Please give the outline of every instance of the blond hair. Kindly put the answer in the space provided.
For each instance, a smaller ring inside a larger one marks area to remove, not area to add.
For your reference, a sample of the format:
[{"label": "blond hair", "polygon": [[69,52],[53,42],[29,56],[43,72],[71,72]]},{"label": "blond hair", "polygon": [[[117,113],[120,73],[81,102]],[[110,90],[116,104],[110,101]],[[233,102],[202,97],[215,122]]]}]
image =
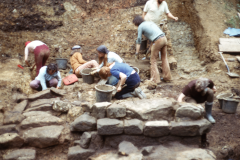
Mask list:
[{"label": "blond hair", "polygon": [[99,75],[101,79],[107,79],[110,72],[110,68],[105,66],[104,67],[103,66],[99,72]]}]

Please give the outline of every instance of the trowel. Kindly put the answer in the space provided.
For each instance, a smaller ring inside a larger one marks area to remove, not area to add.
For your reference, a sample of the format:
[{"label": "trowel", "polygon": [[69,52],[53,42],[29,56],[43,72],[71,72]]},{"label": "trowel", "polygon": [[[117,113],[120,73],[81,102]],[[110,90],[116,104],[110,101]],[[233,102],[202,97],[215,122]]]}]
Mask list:
[{"label": "trowel", "polygon": [[239,78],[240,76],[236,73],[234,73],[230,72],[230,70],[222,54],[222,52],[219,52],[219,53],[221,56],[223,60],[228,71],[227,73],[230,77],[235,78]]}]

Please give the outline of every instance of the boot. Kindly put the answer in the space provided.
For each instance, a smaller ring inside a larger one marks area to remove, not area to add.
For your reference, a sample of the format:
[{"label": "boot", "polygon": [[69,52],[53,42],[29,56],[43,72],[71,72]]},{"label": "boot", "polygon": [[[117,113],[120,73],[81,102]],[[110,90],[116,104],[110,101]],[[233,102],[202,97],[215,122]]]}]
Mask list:
[{"label": "boot", "polygon": [[135,96],[130,93],[125,93],[127,94],[123,94],[122,97],[123,99],[131,97],[133,97]]},{"label": "boot", "polygon": [[212,111],[212,106],[213,102],[208,103],[210,102],[205,102],[205,104],[206,118],[207,118],[209,122],[214,123],[215,123],[215,119],[213,118],[211,113]]},{"label": "boot", "polygon": [[130,93],[136,97],[139,97],[141,99],[145,99],[146,97],[146,96],[143,91],[142,91],[140,87],[139,87],[135,88],[136,89],[132,92]]}]

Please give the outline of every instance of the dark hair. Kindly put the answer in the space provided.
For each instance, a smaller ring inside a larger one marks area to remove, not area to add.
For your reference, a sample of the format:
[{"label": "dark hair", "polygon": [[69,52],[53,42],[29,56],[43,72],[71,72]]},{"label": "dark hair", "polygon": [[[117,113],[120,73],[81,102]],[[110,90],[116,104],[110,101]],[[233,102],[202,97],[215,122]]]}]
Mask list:
[{"label": "dark hair", "polygon": [[142,16],[138,15],[134,17],[136,18],[133,19],[133,23],[137,26],[139,26],[143,21],[144,23],[144,18],[143,20]]},{"label": "dark hair", "polygon": [[58,71],[58,67],[57,64],[51,63],[47,66],[47,72],[52,71],[58,72],[56,71]]}]

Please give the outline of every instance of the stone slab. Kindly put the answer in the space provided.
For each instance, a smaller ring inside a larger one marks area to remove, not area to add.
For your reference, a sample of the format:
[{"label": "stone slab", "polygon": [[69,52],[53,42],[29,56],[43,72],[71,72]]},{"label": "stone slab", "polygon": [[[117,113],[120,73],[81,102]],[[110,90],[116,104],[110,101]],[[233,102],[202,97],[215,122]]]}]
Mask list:
[{"label": "stone slab", "polygon": [[45,148],[51,146],[59,144],[59,138],[61,134],[61,133],[64,128],[63,126],[59,126],[53,125],[51,126],[47,126],[36,128],[34,128],[30,130],[28,130],[23,133],[23,137],[25,142],[26,143],[30,146],[41,148]]},{"label": "stone slab", "polygon": [[53,104],[53,101],[58,99],[52,99],[54,98],[50,99],[39,99],[34,101],[30,103],[30,108],[36,107],[47,104]]},{"label": "stone slab", "polygon": [[202,120],[193,121],[183,122],[171,122],[171,126],[172,128],[170,133],[171,135],[182,136],[193,136],[202,135],[206,133],[210,132],[212,124],[211,126],[211,124],[208,120],[204,119],[200,119]]},{"label": "stone slab", "polygon": [[18,129],[17,131],[16,126],[15,124],[10,124],[12,125],[8,125],[0,126],[0,135],[7,133],[18,133]]},{"label": "stone slab", "polygon": [[17,148],[22,146],[24,142],[24,140],[16,133],[6,133],[1,135],[0,136],[0,149],[13,148],[17,147],[15,148]]},{"label": "stone slab", "polygon": [[25,118],[20,112],[16,111],[6,111],[4,114],[4,125],[11,124],[17,124],[19,123]]},{"label": "stone slab", "polygon": [[120,105],[115,103],[113,104],[107,108],[107,117],[110,118],[122,118],[126,116],[126,108],[122,105]]},{"label": "stone slab", "polygon": [[97,133],[99,132],[95,131],[90,132],[91,134],[91,141],[89,147],[89,149],[92,149],[97,150],[103,148],[103,145],[104,141],[102,136]]},{"label": "stone slab", "polygon": [[92,107],[92,114],[90,114],[98,119],[106,117],[106,111],[107,107],[108,107],[112,104],[108,102],[101,102],[99,103],[95,103]]},{"label": "stone slab", "polygon": [[39,116],[52,116],[51,113],[40,111],[32,111],[28,112],[24,112],[23,115],[26,117]]},{"label": "stone slab", "polygon": [[52,93],[62,96],[66,95],[66,90],[58,89],[57,89],[53,87],[49,89],[52,91],[50,92],[54,92]]},{"label": "stone slab", "polygon": [[170,127],[168,122],[166,121],[149,121],[145,123],[144,130],[144,134],[145,136],[156,137],[166,136],[169,135],[170,131]]},{"label": "stone slab", "polygon": [[125,134],[136,135],[141,134],[143,133],[143,129],[144,125],[143,121],[136,119],[131,119],[129,120],[124,120],[124,132]]},{"label": "stone slab", "polygon": [[80,131],[82,132],[87,131],[91,131],[96,130],[96,126],[97,122],[96,118],[88,115],[89,114],[84,114],[80,116],[74,120],[75,121],[71,123],[71,131]]},{"label": "stone slab", "polygon": [[115,119],[103,118],[105,119],[101,119],[97,120],[97,126],[98,134],[101,135],[111,135],[122,134],[123,132],[124,127],[123,125],[123,121]]},{"label": "stone slab", "polygon": [[68,151],[68,160],[85,160],[90,156],[94,154],[95,150],[91,149],[84,149],[79,146],[73,146],[75,147],[70,147]]},{"label": "stone slab", "polygon": [[131,111],[131,114],[129,114],[126,116],[134,120],[134,118],[142,120],[151,120],[149,121],[156,120],[166,120],[170,121],[174,119],[175,110],[174,105],[175,105],[173,101],[174,100],[168,99],[141,99],[143,100],[133,101],[124,101],[118,104],[124,105],[126,107],[127,111]]},{"label": "stone slab", "polygon": [[34,149],[19,149],[11,151],[10,151],[3,155],[3,160],[35,160],[36,156],[36,150]]},{"label": "stone slab", "polygon": [[21,122],[20,127],[23,129],[33,128],[46,126],[53,125],[59,125],[63,124],[63,120],[57,117],[53,116],[46,116],[40,115],[38,116],[32,116],[28,117]]},{"label": "stone slab", "polygon": [[82,101],[81,106],[84,112],[92,112],[92,105],[88,102],[83,102]]},{"label": "stone slab", "polygon": [[91,133],[87,132],[84,132],[81,137],[80,142],[80,146],[85,149],[88,149],[91,139]]},{"label": "stone slab", "polygon": [[138,152],[138,148],[134,146],[131,142],[125,141],[124,141],[120,143],[118,147],[118,154],[125,156],[127,156],[133,153],[134,153]]},{"label": "stone slab", "polygon": [[44,105],[39,105],[39,106],[26,109],[25,112],[36,111],[49,111],[54,110],[52,108],[52,104],[42,104]]},{"label": "stone slab", "polygon": [[16,105],[12,111],[16,111],[22,113],[25,109],[28,103],[28,100],[25,100]]},{"label": "stone slab", "polygon": [[29,95],[28,98],[29,100],[33,100],[47,98],[52,98],[52,95],[50,89],[46,89],[46,90],[38,92],[34,94]]}]

